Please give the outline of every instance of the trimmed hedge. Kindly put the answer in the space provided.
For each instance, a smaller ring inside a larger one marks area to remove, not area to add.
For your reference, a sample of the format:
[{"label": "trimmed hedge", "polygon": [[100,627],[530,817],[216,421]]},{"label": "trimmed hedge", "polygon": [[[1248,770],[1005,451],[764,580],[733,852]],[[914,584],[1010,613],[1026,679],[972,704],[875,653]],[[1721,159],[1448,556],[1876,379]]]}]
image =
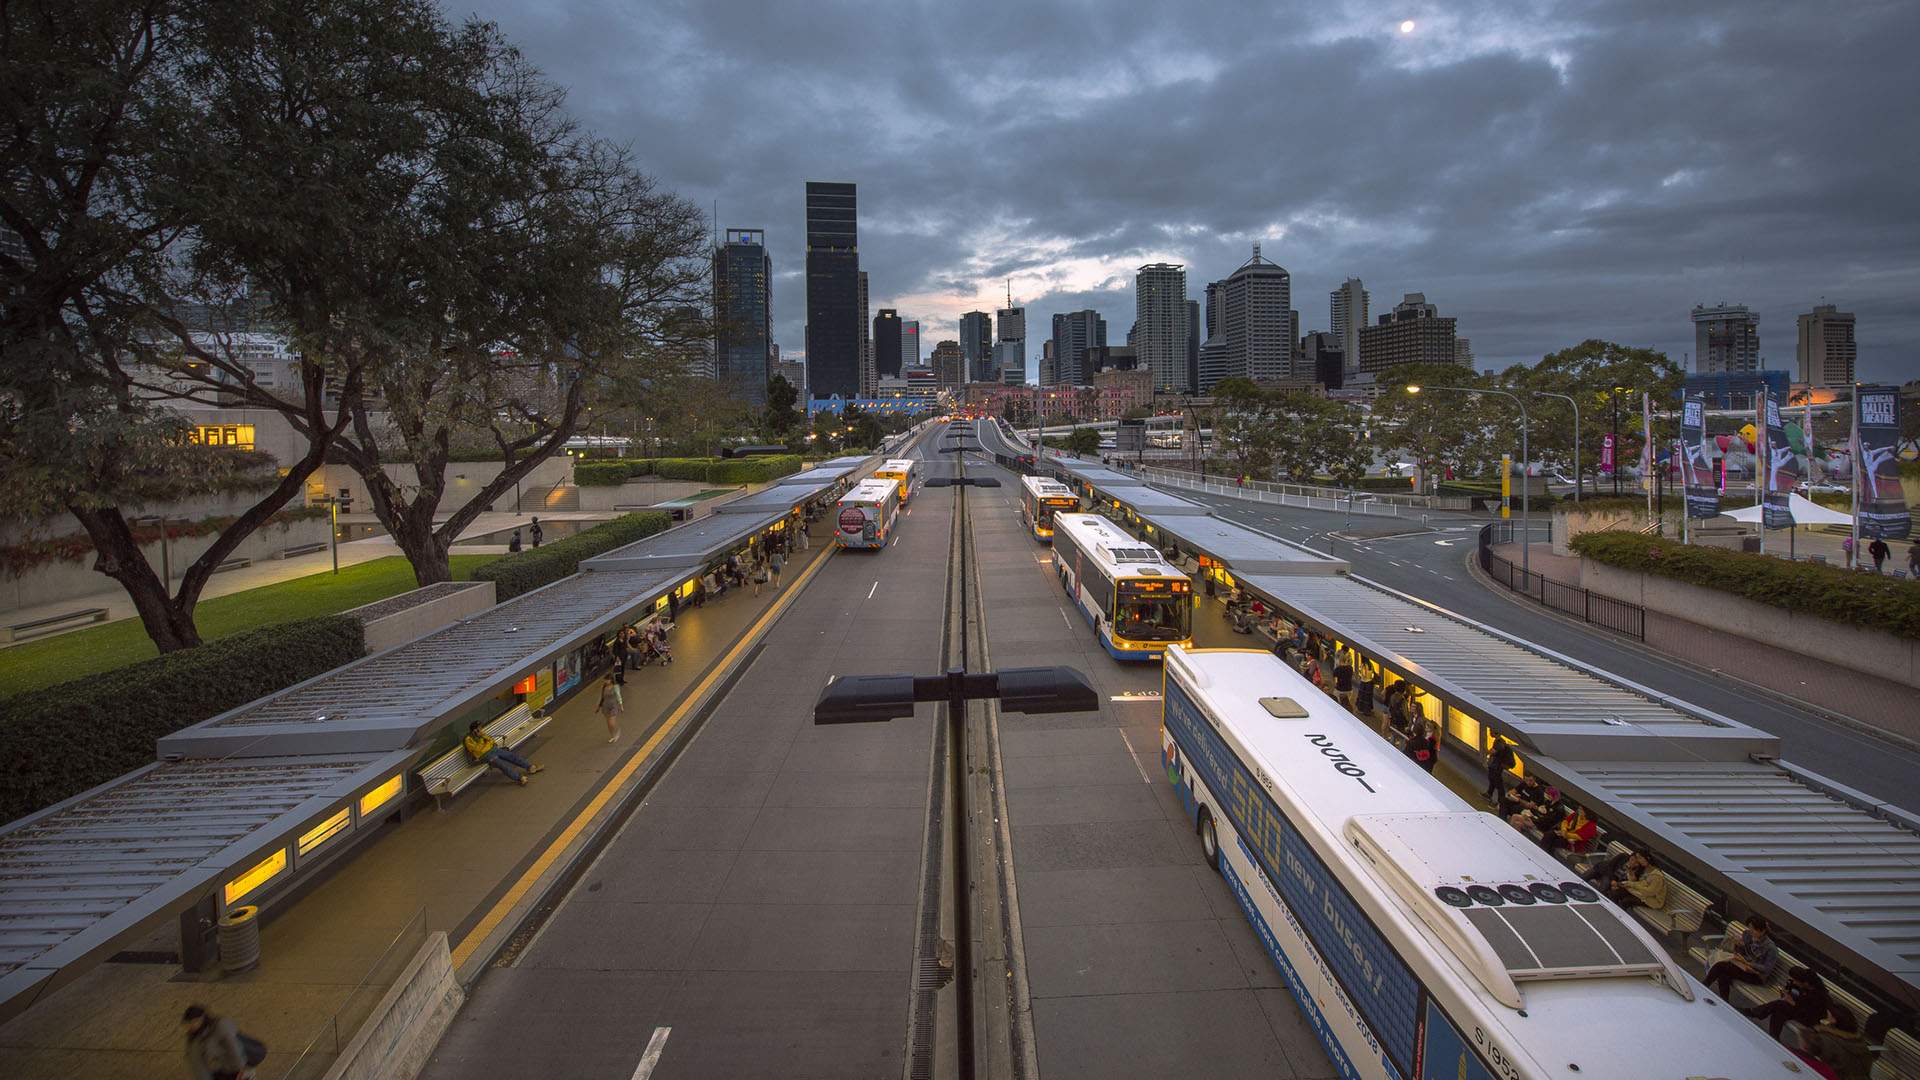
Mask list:
[{"label": "trimmed hedge", "polygon": [[1647,573],[1729,593],[1756,602],[1910,639],[1920,639],[1920,588],[1912,582],[1887,576],[1710,547],[1684,545],[1675,541],[1616,531],[1585,532],[1570,542],[1570,549],[1601,564]]},{"label": "trimmed hedge", "polygon": [[1411,477],[1362,477],[1355,483],[1354,490],[1374,492],[1417,494]]},{"label": "trimmed hedge", "polygon": [[0,820],[11,821],[154,762],[158,738],[364,656],[363,624],[349,615],[331,615],[283,623],[227,637],[85,678],[13,696],[0,703],[0,768],[8,780],[0,788]]},{"label": "trimmed hedge", "polygon": [[578,461],[574,467],[574,481],[577,486],[617,486],[633,475],[630,461],[616,459],[595,461]]},{"label": "trimmed hedge", "polygon": [[475,568],[472,580],[493,581],[496,585],[496,601],[504,601],[574,574],[582,560],[664,531],[672,525],[671,516],[663,511],[643,511],[627,514],[576,534],[518,553],[508,554]]}]

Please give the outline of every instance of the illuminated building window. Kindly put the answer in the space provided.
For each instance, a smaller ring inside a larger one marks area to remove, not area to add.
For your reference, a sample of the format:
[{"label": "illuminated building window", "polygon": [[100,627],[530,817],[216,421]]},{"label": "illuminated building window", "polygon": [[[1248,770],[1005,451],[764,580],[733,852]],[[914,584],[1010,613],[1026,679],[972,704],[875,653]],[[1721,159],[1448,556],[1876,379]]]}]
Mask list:
[{"label": "illuminated building window", "polygon": [[359,802],[359,814],[364,818],[399,794],[403,784],[403,774],[396,774],[362,796]]},{"label": "illuminated building window", "polygon": [[350,807],[344,807],[303,834],[297,839],[296,850],[299,856],[305,856],[348,828],[352,817]]},{"label": "illuminated building window", "polygon": [[187,441],[194,444],[234,447],[250,451],[255,448],[255,426],[251,424],[228,424],[224,425],[200,425],[188,428]]},{"label": "illuminated building window", "polygon": [[288,867],[288,851],[282,847],[260,863],[226,884],[223,891],[226,905],[230,906],[280,874]]}]

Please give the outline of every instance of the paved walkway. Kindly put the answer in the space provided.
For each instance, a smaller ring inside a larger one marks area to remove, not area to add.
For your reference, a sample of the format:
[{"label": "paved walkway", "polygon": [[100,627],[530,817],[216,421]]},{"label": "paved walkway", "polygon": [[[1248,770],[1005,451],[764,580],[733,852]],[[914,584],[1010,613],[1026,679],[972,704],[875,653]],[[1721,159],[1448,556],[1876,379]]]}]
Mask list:
[{"label": "paved walkway", "polygon": [[[611,773],[626,762],[682,696],[784,591],[769,590],[759,599],[742,589],[699,609],[684,610],[673,638],[676,664],[643,668],[627,677],[627,720],[619,744],[609,746],[592,683],[556,711],[555,720],[531,746],[530,757],[547,768],[524,789],[490,773],[441,811],[427,806],[391,826],[264,926],[261,967],[242,975],[201,980],[170,964],[108,963],[93,969],[0,1029],[0,1076],[23,1079],[76,1077],[131,1080],[183,1074],[177,1019],[187,1003],[204,1002],[268,1044],[272,1051],[259,1080],[284,1078],[311,1042],[316,1062],[331,1059],[338,1038],[351,1037],[352,1024],[337,1032],[331,1019],[339,1010],[365,1010],[380,993],[355,990],[399,937],[398,952],[410,955],[422,930],[445,930],[456,946],[497,896]],[[789,585],[829,551],[827,524],[820,524],[811,550],[790,560],[785,578]],[[177,945],[170,935],[160,935],[143,947],[171,951]]]}]

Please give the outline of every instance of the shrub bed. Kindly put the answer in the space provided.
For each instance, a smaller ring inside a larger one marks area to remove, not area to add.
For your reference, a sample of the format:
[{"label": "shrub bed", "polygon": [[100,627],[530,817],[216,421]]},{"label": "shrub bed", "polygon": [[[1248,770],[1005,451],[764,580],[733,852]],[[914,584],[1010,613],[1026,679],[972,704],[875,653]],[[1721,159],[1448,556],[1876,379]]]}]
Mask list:
[{"label": "shrub bed", "polygon": [[0,700],[0,767],[8,781],[0,787],[0,821],[11,821],[155,761],[156,739],[361,657],[365,651],[362,623],[348,615],[331,615],[284,623],[228,637],[106,672]]},{"label": "shrub bed", "polygon": [[574,574],[582,560],[659,533],[672,526],[671,517],[664,511],[644,511],[628,514],[537,548],[506,555],[475,568],[471,576],[475,580],[493,581],[496,585],[496,601],[504,601]]},{"label": "shrub bed", "polygon": [[1910,639],[1920,639],[1920,586],[1892,577],[1717,548],[1684,545],[1675,541],[1616,531],[1586,532],[1568,544],[1574,552],[1606,565],[1652,574],[1730,593],[1752,601]]},{"label": "shrub bed", "polygon": [[574,481],[577,486],[617,486],[633,475],[630,460],[578,461],[574,467]]}]

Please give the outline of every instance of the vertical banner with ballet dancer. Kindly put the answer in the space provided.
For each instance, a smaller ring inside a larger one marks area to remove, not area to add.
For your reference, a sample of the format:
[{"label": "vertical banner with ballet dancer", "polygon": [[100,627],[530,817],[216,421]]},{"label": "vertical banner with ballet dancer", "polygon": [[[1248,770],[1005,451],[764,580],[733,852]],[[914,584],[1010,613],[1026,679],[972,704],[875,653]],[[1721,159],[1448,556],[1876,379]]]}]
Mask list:
[{"label": "vertical banner with ballet dancer", "polygon": [[1911,521],[1900,482],[1897,449],[1899,442],[1899,389],[1888,385],[1858,385],[1855,392],[1856,472],[1859,535],[1864,538],[1905,539],[1911,534]]},{"label": "vertical banner with ballet dancer", "polygon": [[1684,456],[1683,469],[1687,518],[1710,519],[1719,515],[1719,490],[1706,433],[1705,417],[1706,401],[1703,394],[1690,394],[1684,398],[1681,431]]},{"label": "vertical banner with ballet dancer", "polygon": [[1762,436],[1763,489],[1764,497],[1763,518],[1765,527],[1769,529],[1793,527],[1794,522],[1789,498],[1800,482],[1798,463],[1781,418],[1779,403],[1767,392],[1764,396],[1764,426]]}]

